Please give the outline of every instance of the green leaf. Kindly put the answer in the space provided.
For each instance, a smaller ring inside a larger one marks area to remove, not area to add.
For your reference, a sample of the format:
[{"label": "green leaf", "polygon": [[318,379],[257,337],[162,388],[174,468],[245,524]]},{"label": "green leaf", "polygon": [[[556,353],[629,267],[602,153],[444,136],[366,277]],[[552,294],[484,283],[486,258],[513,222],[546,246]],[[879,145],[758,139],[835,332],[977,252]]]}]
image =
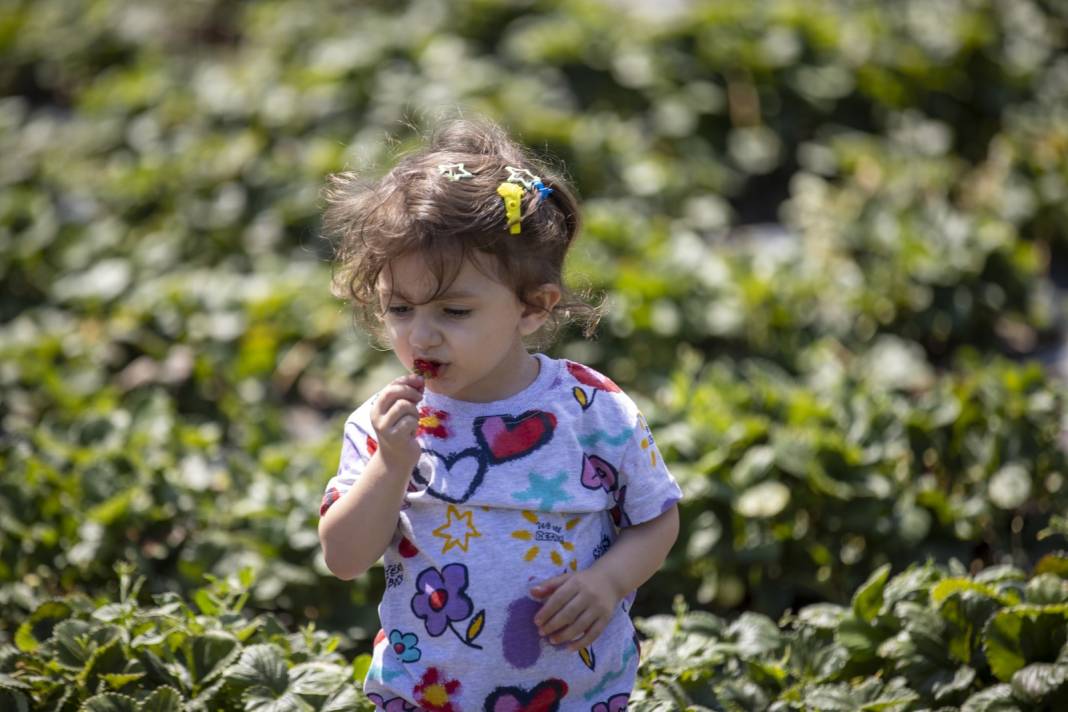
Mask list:
[{"label": "green leaf", "polygon": [[806,606],[798,612],[798,620],[802,623],[817,628],[832,630],[836,629],[845,614],[846,609],[839,605],[827,603],[818,603]]},{"label": "green leaf", "polygon": [[56,661],[63,666],[80,670],[89,660],[95,647],[92,642],[91,636],[92,626],[83,620],[68,619],[57,624],[54,629],[52,640],[56,650]]},{"label": "green leaf", "polygon": [[261,686],[255,686],[248,689],[243,696],[244,708],[247,712],[314,712],[314,707],[292,692],[288,691],[277,693],[272,689]]},{"label": "green leaf", "polygon": [[1037,563],[1034,570],[1034,574],[1043,574],[1047,573],[1056,575],[1064,579],[1068,579],[1068,552],[1059,551],[1045,555]]},{"label": "green leaf", "polygon": [[226,670],[224,678],[240,685],[257,685],[271,690],[280,695],[288,688],[289,678],[284,655],[281,648],[274,644],[258,644],[247,647],[241,654],[239,661]]},{"label": "green leaf", "polygon": [[843,684],[821,685],[813,687],[807,690],[803,700],[805,708],[825,712],[853,712],[860,708],[861,703],[852,693],[848,686]]},{"label": "green leaf", "polygon": [[11,690],[31,690],[31,685],[8,674],[0,672],[0,688]]},{"label": "green leaf", "polygon": [[118,690],[130,683],[138,680],[145,676],[145,673],[140,672],[138,673],[129,673],[125,674],[115,673],[105,673],[100,676],[109,686],[113,690]]},{"label": "green leaf", "polygon": [[781,642],[781,637],[778,627],[768,618],[759,614],[745,612],[727,628],[727,637],[736,642],[739,656],[744,658],[755,657],[774,652],[779,646]]},{"label": "green leaf", "polygon": [[992,671],[999,680],[1007,683],[1016,671],[1031,663],[1054,661],[1068,636],[1068,605],[1062,604],[1054,606],[1036,606],[1022,605],[1000,610],[988,621],[983,634],[983,646]]},{"label": "green leaf", "polygon": [[198,609],[203,615],[212,616],[218,616],[223,609],[223,606],[213,594],[209,588],[200,588],[193,593],[193,599]]},{"label": "green leaf", "polygon": [[931,682],[931,688],[935,700],[942,703],[946,703],[957,697],[957,695],[968,690],[974,682],[977,674],[974,668],[965,666],[958,669],[949,677]]},{"label": "green leaf", "polygon": [[182,712],[183,706],[183,701],[181,693],[175,688],[167,686],[157,688],[146,698],[138,705],[138,712]]},{"label": "green leaf", "polygon": [[361,682],[365,679],[373,660],[372,654],[363,653],[355,657],[352,667],[353,669],[352,673],[353,679]]},{"label": "green leaf", "polygon": [[1012,675],[1011,684],[1015,696],[1021,700],[1036,705],[1048,702],[1053,695],[1063,691],[1068,687],[1068,665],[1053,663],[1033,663],[1019,670]]},{"label": "green leaf", "polygon": [[843,618],[835,634],[836,641],[846,649],[854,659],[861,661],[868,660],[874,657],[879,647],[888,637],[887,633],[864,622],[849,614]]},{"label": "green leaf", "polygon": [[991,586],[975,582],[966,578],[955,577],[944,579],[935,585],[930,592],[931,602],[938,606],[948,597],[965,591],[992,599],[1003,605],[1014,605],[1019,600],[1012,600],[1003,597]]},{"label": "green leaf", "polygon": [[72,610],[70,605],[62,601],[50,600],[38,605],[31,614],[19,627],[15,636],[15,644],[22,652],[35,652],[41,644],[51,638],[57,625],[71,616]]},{"label": "green leaf", "polygon": [[348,674],[345,668],[336,664],[321,662],[309,662],[293,666],[289,671],[290,681],[289,689],[295,693],[304,696],[326,697],[331,694],[340,686],[348,682]]},{"label": "green leaf", "polygon": [[320,709],[319,712],[360,712],[365,709],[360,695],[355,686],[351,684],[347,684],[335,692]]},{"label": "green leaf", "polygon": [[146,682],[154,686],[169,686],[184,690],[188,687],[182,682],[160,657],[146,647],[134,647],[134,653],[144,669],[146,674]]},{"label": "green leaf", "polygon": [[1012,687],[1008,684],[998,684],[976,693],[969,697],[961,707],[961,712],[1024,712],[1023,708],[1017,703],[1013,695]]},{"label": "green leaf", "polygon": [[883,592],[887,582],[891,568],[890,564],[884,564],[871,574],[867,581],[855,592],[852,601],[852,607],[855,615],[861,620],[868,623],[872,622],[881,610],[883,602]]},{"label": "green leaf", "polygon": [[221,674],[241,653],[241,645],[233,635],[222,631],[211,631],[201,635],[193,636],[186,644],[190,649],[190,673],[193,683],[198,686],[210,683],[213,679]]},{"label": "green leaf", "polygon": [[98,677],[103,674],[110,673],[116,674],[125,669],[127,659],[120,638],[117,636],[95,649],[92,653],[89,660],[77,678],[78,684],[96,690]]},{"label": "green leaf", "polygon": [[1026,574],[1018,568],[1010,565],[996,565],[985,568],[974,576],[974,581],[981,583],[987,583],[1020,582],[1028,580]]},{"label": "green leaf", "polygon": [[981,631],[988,620],[1001,607],[995,599],[989,597],[983,592],[968,588],[964,588],[954,591],[942,600],[939,611],[946,624],[946,632],[949,653],[954,660],[966,664],[973,664],[973,658],[978,649]]},{"label": "green leaf", "polygon": [[87,699],[79,709],[79,712],[138,712],[138,705],[134,698],[118,693],[111,692],[96,695]]},{"label": "green leaf", "polygon": [[1025,593],[1028,603],[1038,605],[1053,605],[1063,603],[1068,603],[1068,581],[1053,574],[1046,573],[1038,575],[1031,579],[1026,586]]}]

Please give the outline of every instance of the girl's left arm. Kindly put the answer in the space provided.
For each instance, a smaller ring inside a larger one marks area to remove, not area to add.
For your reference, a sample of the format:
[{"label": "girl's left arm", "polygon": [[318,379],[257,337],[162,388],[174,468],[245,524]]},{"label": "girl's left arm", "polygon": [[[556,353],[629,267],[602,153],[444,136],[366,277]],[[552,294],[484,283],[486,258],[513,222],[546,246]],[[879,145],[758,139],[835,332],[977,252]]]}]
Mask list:
[{"label": "girl's left arm", "polygon": [[572,642],[569,648],[577,650],[592,643],[607,625],[619,601],[646,581],[659,569],[676,540],[679,530],[678,506],[673,506],[654,519],[623,529],[608,551],[588,568],[575,573],[568,573],[543,582],[530,590],[536,598],[547,598],[534,619],[541,633],[555,643]]}]

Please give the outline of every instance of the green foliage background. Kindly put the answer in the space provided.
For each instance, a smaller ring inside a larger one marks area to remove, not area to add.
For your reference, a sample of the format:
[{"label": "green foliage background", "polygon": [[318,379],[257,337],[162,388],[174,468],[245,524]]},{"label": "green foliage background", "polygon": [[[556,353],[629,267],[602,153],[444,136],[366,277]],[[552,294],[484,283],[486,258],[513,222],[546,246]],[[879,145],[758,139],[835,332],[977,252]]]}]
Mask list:
[{"label": "green foliage background", "polygon": [[[334,170],[383,171],[439,118],[460,112],[490,116],[566,169],[584,200],[586,227],[567,270],[573,282],[607,296],[611,310],[596,341],[568,333],[552,350],[606,371],[638,400],[686,494],[681,538],[663,570],[639,593],[638,615],[669,614],[676,593],[693,609],[777,617],[810,603],[847,606],[875,570],[931,560],[975,574],[995,563],[1027,572],[1060,543],[1035,536],[1067,508],[1064,385],[1031,359],[1062,340],[1065,306],[1053,278],[1068,265],[1068,7],[1056,0],[593,2],[225,2],[21,1],[0,13],[0,461],[0,639],[11,641],[32,611],[67,594],[117,598],[116,561],[147,577],[140,597],[171,591],[191,600],[208,574],[223,578],[249,566],[248,607],[293,630],[309,621],[339,635],[344,653],[365,652],[376,629],[381,573],[341,583],[323,567],[315,529],[321,491],[335,468],[343,416],[398,370],[388,354],[372,350],[328,291],[330,247],[317,235],[323,177]],[[962,701],[995,679],[980,673],[954,689]],[[698,680],[729,666],[710,657]],[[688,674],[665,663],[665,680]]]}]

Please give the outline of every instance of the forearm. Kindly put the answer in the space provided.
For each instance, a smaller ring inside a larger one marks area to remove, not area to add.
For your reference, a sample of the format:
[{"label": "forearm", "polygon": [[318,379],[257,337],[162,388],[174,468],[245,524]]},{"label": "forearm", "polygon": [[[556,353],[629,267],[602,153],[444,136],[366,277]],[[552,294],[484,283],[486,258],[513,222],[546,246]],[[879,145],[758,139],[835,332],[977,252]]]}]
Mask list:
[{"label": "forearm", "polygon": [[334,503],[320,519],[319,534],[326,564],[332,573],[345,581],[354,578],[365,572],[379,559],[391,540],[397,525],[398,515],[409,480],[410,470],[401,471],[389,468],[378,452],[373,455],[352,489]]},{"label": "forearm", "polygon": [[659,569],[678,536],[679,520],[677,507],[673,506],[669,510],[652,520],[623,529],[615,542],[590,568],[607,579],[620,600],[646,581]]}]

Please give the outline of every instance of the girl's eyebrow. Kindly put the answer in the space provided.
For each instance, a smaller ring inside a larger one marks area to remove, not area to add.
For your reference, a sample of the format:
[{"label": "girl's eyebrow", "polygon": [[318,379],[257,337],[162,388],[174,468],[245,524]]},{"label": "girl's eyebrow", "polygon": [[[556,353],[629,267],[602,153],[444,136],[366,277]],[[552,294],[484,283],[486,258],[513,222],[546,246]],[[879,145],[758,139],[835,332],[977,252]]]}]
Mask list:
[{"label": "girl's eyebrow", "polygon": [[[450,290],[438,296],[434,301],[442,301],[452,299],[475,299],[479,296],[477,293],[461,289]],[[396,289],[392,291],[392,296],[398,298],[403,301],[411,301],[408,296]],[[390,293],[383,291],[381,296],[390,296]]]}]

